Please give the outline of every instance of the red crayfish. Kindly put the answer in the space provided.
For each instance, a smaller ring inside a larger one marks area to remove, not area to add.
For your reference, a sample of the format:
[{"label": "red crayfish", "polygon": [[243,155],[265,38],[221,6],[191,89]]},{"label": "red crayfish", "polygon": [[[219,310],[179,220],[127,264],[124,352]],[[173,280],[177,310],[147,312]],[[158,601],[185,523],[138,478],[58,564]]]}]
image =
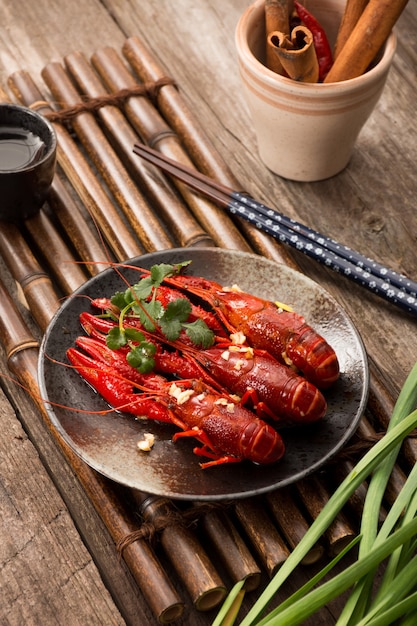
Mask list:
[{"label": "red crayfish", "polygon": [[[223,342],[206,349],[196,349],[183,336],[182,341],[170,342],[172,346],[181,352],[164,350],[160,338],[145,331],[137,320],[133,320],[129,323],[138,328],[156,345],[154,370],[164,374],[175,374],[182,378],[201,378],[208,384],[220,390],[226,389],[229,393],[238,394],[243,404],[251,400],[259,417],[284,425],[312,423],[321,419],[325,414],[327,406],[325,398],[318,388],[290,368],[280,363],[266,351],[253,349],[249,346]],[[115,326],[116,322],[98,317],[85,311],[80,316],[80,322],[86,333],[104,345],[107,333]],[[106,309],[111,306],[109,300],[99,299],[92,302],[93,306]],[[104,358],[105,352],[96,353],[96,358]]]},{"label": "red crayfish", "polygon": [[321,389],[325,389],[334,383],[339,377],[339,364],[335,352],[325,339],[306,323],[305,319],[296,312],[280,309],[276,304],[235,288],[223,288],[220,284],[203,278],[184,275],[177,275],[166,279],[170,284],[194,294],[209,303],[230,333],[242,332],[251,346],[255,348],[264,349],[281,362],[296,367],[311,382]]},{"label": "red crayfish", "polygon": [[[202,468],[225,463],[239,462],[246,459],[259,464],[268,464],[280,461],[285,451],[283,440],[277,431],[226,394],[222,394],[211,388],[200,380],[179,380],[171,383],[159,375],[149,374],[141,374],[134,368],[130,369],[123,356],[107,351],[103,345],[103,360],[97,360],[98,352],[92,348],[93,359],[72,347],[68,349],[67,354],[70,361],[84,379],[92,385],[113,407],[135,415],[173,424],[183,430],[173,435],[173,442],[182,437],[194,437],[203,445],[194,449],[195,454],[208,457],[214,460],[202,464]],[[79,338],[77,344],[89,352],[93,344],[82,340],[87,338]]]},{"label": "red crayfish", "polygon": [[[275,304],[236,289],[229,290],[216,283],[202,278],[178,275],[179,266],[165,266],[163,277],[149,288],[149,280],[153,270],[139,270],[147,277],[123,294],[116,294],[112,299],[100,298],[91,303],[104,312],[100,316],[85,312],[80,315],[81,324],[88,336],[78,338],[75,345],[83,351],[71,348],[67,352],[69,360],[78,371],[115,409],[176,425],[182,430],[173,439],[188,436],[194,437],[203,445],[194,451],[212,459],[201,467],[246,460],[261,464],[273,463],[282,458],[285,448],[280,434],[268,421],[272,420],[276,426],[314,422],[322,418],[326,410],[326,400],[317,386],[327,387],[338,378],[339,370],[336,355],[324,339],[319,335],[297,314],[279,309]],[[187,304],[184,328],[203,318],[205,327],[212,329],[212,343],[199,348],[183,328],[172,337],[170,332],[163,332],[162,315],[171,305],[170,322],[178,302]],[[152,354],[152,371],[142,369],[128,357],[145,343]],[[210,311],[191,301],[196,296],[212,306]],[[113,345],[114,339],[107,340],[113,334],[124,337],[121,344]],[[250,401],[257,415],[245,405]],[[150,310],[157,311],[155,319],[149,314]],[[149,302],[153,308],[145,308]],[[159,308],[154,308],[156,299]]]}]

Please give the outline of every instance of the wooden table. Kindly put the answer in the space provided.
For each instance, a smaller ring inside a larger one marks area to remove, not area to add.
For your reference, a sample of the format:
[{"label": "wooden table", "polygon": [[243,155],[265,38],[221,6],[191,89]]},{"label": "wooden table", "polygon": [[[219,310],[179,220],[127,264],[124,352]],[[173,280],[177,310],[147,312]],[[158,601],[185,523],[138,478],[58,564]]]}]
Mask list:
[{"label": "wooden table", "polygon": [[[248,111],[241,95],[234,45],[234,26],[248,3],[243,0],[201,2],[197,0],[145,0],[135,3],[119,0],[73,2],[33,0],[0,0],[0,83],[7,92],[7,78],[14,72],[25,69],[48,96],[40,72],[49,62],[59,62],[67,55],[78,50],[88,57],[106,45],[120,50],[128,37],[139,36],[180,87],[182,96],[199,121],[218,152],[253,196],[410,276],[417,277],[416,233],[417,221],[415,209],[417,146],[414,122],[417,56],[415,35],[417,24],[417,3],[411,0],[398,24],[398,48],[383,96],[360,136],[350,164],[344,172],[327,181],[308,184],[286,181],[270,173],[257,158],[256,142]],[[154,624],[158,622],[124,561],[118,558],[113,539],[26,392],[4,377],[0,399],[1,422],[0,449],[0,551],[1,625],[101,624]],[[290,257],[300,270],[324,286],[350,314],[364,341],[370,362],[372,398],[383,392],[386,405],[394,401],[417,356],[416,319],[294,252]],[[40,339],[40,330],[21,302],[7,263],[1,260],[1,276],[33,334]],[[180,624],[209,624],[215,612],[204,613],[194,610],[174,573],[174,583],[184,595],[187,607]],[[337,607],[319,614],[320,624],[331,624]],[[2,351],[1,369],[4,376],[8,373],[6,353]]]}]

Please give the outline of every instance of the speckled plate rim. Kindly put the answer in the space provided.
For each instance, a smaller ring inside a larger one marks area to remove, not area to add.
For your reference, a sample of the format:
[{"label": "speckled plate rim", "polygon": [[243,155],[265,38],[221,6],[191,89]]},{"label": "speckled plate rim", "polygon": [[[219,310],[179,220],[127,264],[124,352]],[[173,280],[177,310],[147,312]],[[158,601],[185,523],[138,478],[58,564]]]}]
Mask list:
[{"label": "speckled plate rim", "polygon": [[[108,411],[108,405],[72,370],[53,361],[65,362],[65,351],[82,331],[78,322],[79,312],[89,309],[88,298],[111,295],[125,286],[113,268],[108,268],[89,280],[66,300],[50,322],[41,344],[38,372],[40,390],[49,418],[67,444],[91,467],[105,476],[128,487],[149,493],[184,500],[219,500],[249,497],[291,484],[317,470],[330,461],[347,442],[355,431],[368,399],[369,375],[367,357],[361,337],[347,314],[331,295],[318,284],[299,272],[259,255],[217,248],[197,248],[193,249],[172,249],[148,254],[129,260],[126,264],[148,268],[157,263],[176,263],[186,260],[193,261],[187,273],[206,276],[225,285],[235,283],[253,294],[290,303],[335,349],[341,365],[341,378],[326,395],[329,409],[324,420],[319,424],[282,431],[288,449],[284,459],[276,465],[262,467],[247,463],[233,464],[202,470],[199,465],[200,458],[191,452],[195,442],[182,439],[173,445],[171,438],[176,428],[149,421],[139,421],[123,413],[88,414],[82,411]],[[157,438],[151,453],[137,452],[136,442],[146,432],[153,432]],[[122,270],[129,281],[137,280],[135,270]],[[76,410],[61,409],[54,403],[64,404]]]}]

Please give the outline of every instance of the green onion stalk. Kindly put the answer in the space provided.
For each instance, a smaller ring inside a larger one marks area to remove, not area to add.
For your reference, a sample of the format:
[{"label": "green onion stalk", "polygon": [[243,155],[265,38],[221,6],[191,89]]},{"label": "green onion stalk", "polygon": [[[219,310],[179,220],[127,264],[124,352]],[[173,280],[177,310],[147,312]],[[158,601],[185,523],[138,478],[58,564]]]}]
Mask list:
[{"label": "green onion stalk", "polygon": [[[351,593],[337,622],[337,626],[390,626],[397,618],[404,617],[402,625],[406,626],[417,623],[417,516],[417,464],[411,471],[379,531],[378,526],[379,511],[387,484],[398,456],[403,441],[417,426],[417,362],[409,374],[399,395],[386,433],[358,462],[330,498],[303,538],[292,552],[242,621],[239,626],[297,626],[331,600],[352,588]],[[356,489],[370,476],[369,484],[362,515],[360,535],[338,557],[328,564],[309,582],[265,616],[266,610],[278,591],[333,521]],[[323,584],[317,585],[348,550],[359,543],[357,559],[347,568]],[[215,626],[232,626],[236,621],[236,603],[233,618],[226,609],[227,602],[236,597],[243,590],[234,588],[217,616]],[[375,573],[382,561],[388,561],[377,595],[372,596],[372,585]]]}]

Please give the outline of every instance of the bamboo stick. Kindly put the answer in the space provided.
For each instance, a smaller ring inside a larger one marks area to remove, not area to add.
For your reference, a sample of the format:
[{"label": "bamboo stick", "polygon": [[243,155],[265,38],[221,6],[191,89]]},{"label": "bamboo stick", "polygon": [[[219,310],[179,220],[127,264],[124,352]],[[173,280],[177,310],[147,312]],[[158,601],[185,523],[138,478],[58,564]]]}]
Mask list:
[{"label": "bamboo stick", "polygon": [[[100,120],[110,141],[115,147],[130,173],[142,191],[163,221],[176,242],[182,247],[197,245],[212,245],[213,241],[193,218],[159,169],[152,166],[136,156],[133,152],[132,147],[137,142],[138,136],[124,115],[121,109],[113,105],[100,107],[97,112],[97,116]],[[82,92],[91,98],[99,98],[108,91],[83,54],[79,52],[75,52],[65,57],[66,67]],[[124,84],[127,89],[134,83],[133,79],[125,67],[120,66],[118,75],[120,84]]]},{"label": "bamboo stick", "polygon": [[[93,173],[87,160],[70,134],[62,124],[53,123],[58,139],[58,148],[57,159],[60,166],[79,195],[84,205],[96,224],[117,260],[122,261],[140,254],[142,250],[122,219],[94,173]],[[13,92],[20,101],[27,106],[34,106],[39,113],[46,115],[53,113],[51,106],[45,101],[43,96],[28,73],[24,71],[19,71],[11,75],[8,80],[9,85]],[[103,245],[102,256],[109,260]],[[100,261],[97,257],[94,261]]]},{"label": "bamboo stick", "polygon": [[262,500],[250,499],[235,502],[234,507],[238,520],[249,539],[260,561],[270,577],[272,577],[287,558],[290,552],[284,540],[279,533],[266,511]]},{"label": "bamboo stick", "polygon": [[[159,538],[164,550],[189,592],[195,606],[199,610],[208,610],[217,605],[223,598],[226,592],[225,587],[205,551],[191,532],[184,525],[169,525],[162,529]],[[174,505],[165,498],[151,497],[136,491],[132,491],[135,501],[141,505],[141,513],[146,521],[157,522],[160,516],[164,516],[174,510]],[[66,268],[59,264],[55,269],[58,276],[67,273]],[[121,508],[116,498],[113,503],[113,507]],[[129,541],[123,551],[123,555],[130,545]],[[223,539],[227,541],[228,535],[224,532]],[[33,307],[37,311],[37,303],[35,299]],[[14,263],[12,257],[9,262]],[[133,531],[133,524],[131,529],[129,533]]]},{"label": "bamboo stick", "polygon": [[38,262],[15,224],[6,222],[0,222],[0,253],[14,278],[20,286],[28,306],[39,327],[44,331],[53,315],[59,309],[59,299],[51,280]]},{"label": "bamboo stick", "polygon": [[[171,158],[191,167],[193,165],[173,129],[169,127],[157,110],[148,99],[142,96],[134,96],[125,104],[125,112],[132,124],[145,141]],[[173,179],[173,183],[186,202],[195,218],[210,236],[216,245],[233,249],[240,249],[249,251],[249,247],[232,221],[222,210],[195,192],[178,180]],[[95,52],[92,58],[93,65],[110,90],[117,90],[128,86],[126,71],[118,54],[113,48],[107,47]],[[131,77],[129,81],[132,86]]]},{"label": "bamboo stick", "polygon": [[[291,549],[294,549],[308,530],[309,524],[301,512],[294,499],[290,489],[286,488],[282,488],[267,494],[266,499],[271,511],[288,543]],[[324,549],[321,543],[317,543],[304,558],[302,564],[309,565],[315,563],[324,555]]]},{"label": "bamboo stick", "polygon": [[[199,543],[193,533],[182,524],[167,524],[161,531],[159,537],[160,542],[165,552],[188,591],[194,606],[201,611],[210,610],[219,604],[224,598],[226,594],[226,588],[224,584],[205,551]],[[134,498],[145,521],[157,522],[160,517],[166,518],[173,515],[174,505],[168,499],[151,496],[138,491],[132,491]]]},{"label": "bamboo stick", "polygon": [[[347,507],[351,512],[355,520],[360,520],[363,512],[363,507],[367,492],[367,486],[364,482],[352,495],[347,502]],[[331,469],[329,473],[331,477],[331,483],[335,489],[349,474],[354,469],[354,462],[337,460],[334,464],[331,465]],[[387,513],[384,507],[381,505],[379,515],[379,521],[381,525],[386,517]]]},{"label": "bamboo stick", "polygon": [[[384,496],[386,503],[391,506],[399,494],[406,480],[406,476],[397,463],[391,473]],[[372,438],[376,438],[376,431],[366,419],[362,418],[357,431],[359,437],[363,439]],[[387,423],[381,427],[385,430],[389,423]]]},{"label": "bamboo stick", "polygon": [[[106,138],[98,123],[92,114],[84,111],[72,119],[72,125],[80,141],[117,202],[145,250],[149,252],[166,248],[172,246],[172,241],[150,210],[145,200],[131,180],[126,169],[119,160],[114,150]],[[80,103],[81,98],[63,67],[60,63],[55,62],[43,67],[42,76],[55,98],[67,107],[76,105]]]},{"label": "bamboo stick", "polygon": [[343,16],[339,28],[334,50],[334,60],[343,48],[365,8],[369,0],[347,0]]},{"label": "bamboo stick", "polygon": [[[2,282],[0,280],[0,340],[5,350],[9,369],[30,394],[43,420],[86,492],[109,532],[115,543],[134,529],[132,521],[116,497],[108,481],[88,467],[67,445],[51,423],[39,393],[37,382],[37,370],[38,346]],[[168,623],[182,616],[184,606],[174,589],[168,577],[146,541],[137,541],[124,551],[124,559],[149,605],[161,623]],[[43,306],[42,302],[38,302],[38,308]]]},{"label": "bamboo stick", "polygon": [[[232,172],[230,168],[213,145],[202,126],[183,98],[180,91],[172,85],[164,85],[159,91],[157,101],[159,110],[180,138],[191,159],[202,172],[237,190],[241,189],[241,185]],[[126,39],[122,49],[123,54],[142,81],[156,81],[165,75],[164,69],[141,40],[137,36]],[[245,236],[253,249],[267,257],[286,264],[291,267],[296,268],[296,264],[288,251],[273,239],[249,224],[239,219],[239,229]]]},{"label": "bamboo stick", "polygon": [[[51,221],[42,210],[39,213],[25,221],[24,226],[28,232],[32,241],[36,244],[39,254],[47,261],[50,272],[55,276],[58,286],[66,293],[71,293],[81,286],[88,279],[82,267],[74,263],[74,259],[71,251],[57,232]],[[60,267],[65,267],[65,272],[56,271]]]},{"label": "bamboo stick", "polygon": [[[328,491],[323,482],[325,478],[320,479],[316,476],[311,476],[301,480],[296,483],[296,488],[302,499],[303,503],[313,520],[317,517],[330,497]],[[334,556],[344,549],[356,535],[355,531],[343,512],[341,511],[325,533],[325,538],[329,547],[329,555]]]},{"label": "bamboo stick", "polygon": [[48,204],[51,210],[52,218],[57,222],[76,251],[80,259],[83,259],[85,270],[91,275],[96,275],[102,268],[96,264],[97,260],[101,258],[103,253],[103,244],[97,239],[97,231],[93,232],[86,220],[76,201],[62,181],[60,173],[56,172],[51,188],[48,199]]},{"label": "bamboo stick", "polygon": [[401,13],[407,4],[409,0],[369,0],[369,1],[344,46],[339,53],[324,81],[327,83],[344,81],[362,75],[374,60],[384,44]]},{"label": "bamboo stick", "polygon": [[[259,586],[261,578],[261,571],[230,517],[226,512],[213,509],[200,517],[200,526],[219,556],[226,570],[234,583],[244,580],[244,589],[251,592]],[[197,511],[199,505],[195,505]]]}]

